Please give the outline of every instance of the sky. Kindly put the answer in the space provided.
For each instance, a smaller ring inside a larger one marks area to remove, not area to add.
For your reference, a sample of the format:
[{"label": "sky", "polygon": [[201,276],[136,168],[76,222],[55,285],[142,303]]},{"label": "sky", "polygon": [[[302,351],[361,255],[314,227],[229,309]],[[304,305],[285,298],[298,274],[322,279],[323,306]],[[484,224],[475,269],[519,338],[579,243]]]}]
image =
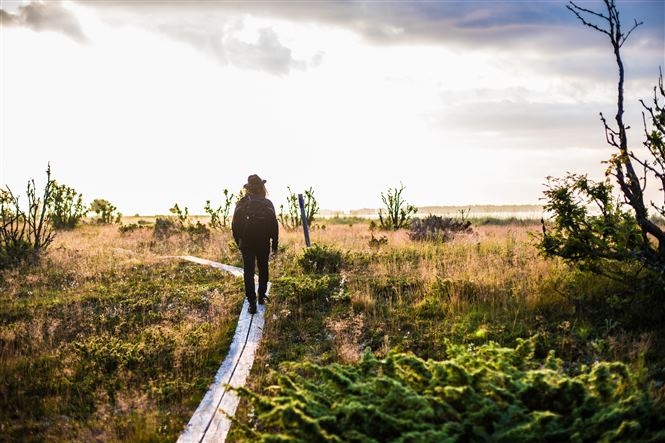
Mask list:
[{"label": "sky", "polygon": [[[541,204],[547,176],[560,177],[571,171],[601,178],[612,149],[606,144],[599,112],[611,119],[616,112],[617,69],[608,37],[581,24],[562,1],[481,0],[457,1],[193,1],[113,0],[27,1],[0,0],[0,184],[23,196],[28,179],[43,183],[48,163],[54,179],[78,190],[88,204],[97,197],[109,200],[125,215],[167,214],[175,202],[195,214],[203,213],[206,199],[219,206],[224,188],[237,194],[250,174],[260,174],[276,207],[285,203],[289,187],[296,194],[311,187],[321,208],[340,211],[381,207],[381,192],[404,185],[403,197],[413,205]],[[644,138],[640,99],[652,99],[660,68],[665,68],[665,0],[616,0],[624,30],[642,20],[621,49],[626,69],[625,99],[630,144],[638,150]],[[603,13],[601,1],[579,1],[579,6]]]}]

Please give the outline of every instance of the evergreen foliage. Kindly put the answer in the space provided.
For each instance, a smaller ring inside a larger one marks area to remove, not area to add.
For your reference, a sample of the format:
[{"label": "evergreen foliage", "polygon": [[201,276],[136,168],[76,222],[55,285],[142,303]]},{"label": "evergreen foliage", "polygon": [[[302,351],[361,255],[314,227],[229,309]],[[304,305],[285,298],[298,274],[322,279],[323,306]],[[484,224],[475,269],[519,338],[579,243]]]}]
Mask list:
[{"label": "evergreen foliage", "polygon": [[623,205],[612,196],[612,185],[608,182],[594,182],[585,175],[570,174],[562,179],[550,178],[545,195],[547,199],[545,210],[553,214],[550,224],[543,228],[543,235],[540,247],[548,255],[561,257],[568,261],[576,263],[582,267],[600,273],[621,272],[621,268],[614,267],[615,262],[638,261],[645,239],[640,233],[639,227],[633,215],[624,209]]},{"label": "evergreen foliage", "polygon": [[567,375],[562,361],[551,353],[543,360],[535,358],[536,336],[528,340],[519,340],[516,348],[504,348],[492,343],[475,348],[446,343],[447,358],[441,361],[424,360],[412,354],[392,353],[380,361],[367,351],[359,364],[321,366],[306,362],[286,363],[273,376],[275,384],[267,389],[271,394],[263,395],[240,389],[255,407],[257,423],[255,429],[238,422],[251,441],[348,442],[496,441],[501,442],[564,441],[657,441],[665,438],[665,409],[643,390],[637,379],[624,364],[604,362],[581,368],[577,375]]},{"label": "evergreen foliage", "polygon": [[311,248],[306,248],[303,253],[299,258],[299,263],[305,272],[310,273],[316,273],[320,274],[327,273],[338,273],[342,264],[343,256],[342,252],[331,246],[314,244]]}]

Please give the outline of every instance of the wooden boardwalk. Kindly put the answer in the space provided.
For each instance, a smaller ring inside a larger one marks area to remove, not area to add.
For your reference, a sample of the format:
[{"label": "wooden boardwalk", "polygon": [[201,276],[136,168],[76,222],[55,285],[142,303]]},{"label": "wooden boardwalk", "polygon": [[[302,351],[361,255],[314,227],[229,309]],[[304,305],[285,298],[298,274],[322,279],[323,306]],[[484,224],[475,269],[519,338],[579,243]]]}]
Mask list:
[{"label": "wooden boardwalk", "polygon": [[[234,416],[240,399],[233,388],[243,387],[251,369],[257,348],[263,332],[265,305],[258,305],[257,314],[253,315],[248,314],[248,301],[245,299],[238,321],[237,327],[228,353],[216,374],[213,382],[178,440],[182,443],[197,442],[224,442],[226,438],[231,425],[230,417]],[[221,269],[234,275],[242,277],[243,269],[191,256],[182,256],[183,259]],[[271,287],[268,282],[268,292]]]}]

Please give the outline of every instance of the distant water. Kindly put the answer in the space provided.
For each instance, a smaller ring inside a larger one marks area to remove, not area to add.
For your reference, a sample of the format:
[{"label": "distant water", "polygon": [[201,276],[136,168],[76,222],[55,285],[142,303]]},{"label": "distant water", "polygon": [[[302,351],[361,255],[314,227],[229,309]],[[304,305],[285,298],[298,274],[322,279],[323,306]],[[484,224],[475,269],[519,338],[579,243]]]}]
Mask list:
[{"label": "distant water", "polygon": [[[464,210],[464,217],[472,219],[485,218],[489,218],[508,219],[512,218],[528,220],[534,219],[539,220],[543,217],[544,213],[542,208],[538,207],[516,210],[505,209],[507,210],[475,210],[472,208],[468,211]],[[357,217],[369,219],[378,219],[378,210],[357,211],[341,211],[337,212],[331,211],[322,211],[321,218],[347,217]],[[429,215],[437,215],[446,217],[459,218],[462,214],[461,210],[457,209],[446,210],[445,208],[437,209],[424,208],[418,210],[417,217],[425,217]]]}]

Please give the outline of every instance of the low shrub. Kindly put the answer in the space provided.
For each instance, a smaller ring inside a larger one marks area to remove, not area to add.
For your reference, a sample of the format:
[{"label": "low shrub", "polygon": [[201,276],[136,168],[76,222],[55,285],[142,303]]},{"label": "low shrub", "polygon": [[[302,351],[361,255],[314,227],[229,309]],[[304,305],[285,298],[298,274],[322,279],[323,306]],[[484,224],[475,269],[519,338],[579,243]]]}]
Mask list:
[{"label": "low shrub", "polygon": [[312,247],[306,249],[298,261],[303,270],[308,273],[315,273],[319,274],[330,273],[337,273],[342,265],[343,261],[343,253],[331,246],[314,244]]},{"label": "low shrub", "polygon": [[188,234],[190,242],[200,247],[208,240],[210,239],[211,233],[210,229],[206,225],[201,223],[198,221],[194,224],[190,224],[185,228],[185,232]]},{"label": "low shrub", "polygon": [[472,225],[470,221],[462,219],[457,219],[433,215],[430,215],[422,219],[418,218],[412,220],[410,227],[409,238],[416,241],[425,241],[446,242],[452,240],[457,234],[472,233]]},{"label": "low shrub", "polygon": [[[191,223],[188,218],[186,223],[176,219],[159,217],[155,221],[153,232],[153,236],[158,240],[165,240],[176,234],[184,233],[187,234],[190,244],[197,247],[202,247],[205,242],[210,239],[211,233],[210,228],[206,225],[196,221],[196,223]],[[127,228],[131,230],[135,228]]]},{"label": "low shrub", "polygon": [[122,215],[112,203],[104,199],[94,199],[90,206],[90,211],[95,212],[96,216],[95,221],[99,224],[111,224],[115,223],[120,224],[122,217]]},{"label": "low shrub", "polygon": [[79,224],[81,220],[88,212],[87,208],[83,203],[83,199],[82,194],[78,193],[75,189],[53,181],[53,188],[51,196],[48,202],[48,208],[51,221],[55,229],[73,229]]},{"label": "low shrub", "polygon": [[268,396],[241,389],[242,394],[251,400],[257,414],[255,428],[240,424],[246,436],[253,441],[273,441],[276,434],[283,441],[382,441],[386,442],[425,441],[487,441],[510,442],[553,441],[655,441],[665,438],[665,408],[643,389],[637,379],[624,364],[604,362],[580,369],[579,375],[569,376],[563,368],[563,362],[551,353],[543,360],[535,358],[536,338],[519,340],[516,348],[504,348],[492,343],[473,348],[448,343],[444,361],[424,360],[412,354],[392,353],[380,361],[367,351],[361,362],[353,365],[334,364],[322,366],[308,362],[285,363],[271,375],[274,379]]},{"label": "low shrub", "polygon": [[282,277],[274,280],[272,284],[272,292],[274,297],[295,300],[300,304],[316,300],[329,300],[333,298],[339,290],[341,279],[338,275],[332,274],[318,276]]},{"label": "low shrub", "polygon": [[383,246],[387,245],[388,244],[388,240],[386,236],[375,237],[372,231],[370,240],[368,241],[368,245],[373,249],[379,249]]},{"label": "low shrub", "polygon": [[398,230],[407,227],[412,215],[417,214],[417,208],[409,203],[401,196],[405,188],[402,184],[399,189],[397,187],[388,189],[386,194],[381,193],[381,197],[384,205],[378,212],[379,218],[379,223],[382,230]]},{"label": "low shrub", "polygon": [[153,235],[156,239],[161,240],[167,239],[179,231],[178,225],[176,223],[173,219],[161,217],[156,218],[153,230]]},{"label": "low shrub", "polygon": [[224,230],[229,227],[232,214],[230,211],[234,202],[238,197],[227,189],[223,189],[224,199],[224,203],[215,208],[211,207],[211,201],[207,199],[204,210],[210,217],[209,226],[211,229]]},{"label": "low shrub", "polygon": [[[283,228],[288,231],[292,231],[303,225],[300,214],[299,197],[287,186],[288,191],[286,212],[284,205],[280,205],[280,210],[278,215],[278,219]],[[314,189],[311,187],[303,193],[303,200],[305,216],[307,220],[307,224],[311,227],[317,216],[320,210],[314,194]]]},{"label": "low shrub", "polygon": [[129,223],[131,224],[123,225],[119,226],[118,231],[123,234],[136,231],[145,228],[146,226],[145,224],[137,223]]},{"label": "low shrub", "polygon": [[55,182],[51,179],[50,164],[47,169],[47,180],[41,197],[38,196],[34,179],[29,181],[26,189],[27,201],[27,210],[23,209],[19,203],[19,196],[15,196],[9,187],[0,190],[0,269],[16,267],[26,263],[34,265],[53,241],[55,234],[52,228],[51,218],[48,209],[48,203],[52,198]]}]

